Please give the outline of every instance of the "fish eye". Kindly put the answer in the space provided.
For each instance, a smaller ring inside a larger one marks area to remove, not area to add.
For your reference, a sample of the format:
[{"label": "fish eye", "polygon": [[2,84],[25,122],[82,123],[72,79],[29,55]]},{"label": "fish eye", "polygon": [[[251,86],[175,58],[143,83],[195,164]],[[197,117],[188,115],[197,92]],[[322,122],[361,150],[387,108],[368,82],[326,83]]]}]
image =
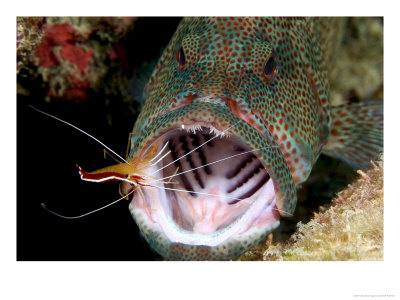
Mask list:
[{"label": "fish eye", "polygon": [[273,53],[266,63],[264,69],[264,76],[268,81],[270,84],[278,73],[278,66],[277,59],[275,53]]},{"label": "fish eye", "polygon": [[181,48],[177,51],[176,55],[176,59],[178,64],[180,68],[184,68],[183,67],[185,63],[185,56],[184,52],[183,47],[179,47]]}]

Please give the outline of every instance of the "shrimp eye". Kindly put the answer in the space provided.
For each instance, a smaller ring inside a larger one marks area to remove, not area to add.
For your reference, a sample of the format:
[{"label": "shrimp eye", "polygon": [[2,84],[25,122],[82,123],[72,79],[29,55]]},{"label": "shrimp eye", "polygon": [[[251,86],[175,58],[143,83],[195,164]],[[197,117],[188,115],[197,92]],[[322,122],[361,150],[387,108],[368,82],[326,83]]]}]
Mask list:
[{"label": "shrimp eye", "polygon": [[278,63],[277,65],[276,55],[273,54],[268,60],[265,65],[264,70],[264,76],[268,81],[270,84],[278,73],[278,67],[277,69]]},{"label": "shrimp eye", "polygon": [[185,62],[185,57],[183,47],[181,47],[177,52],[176,56],[177,62],[180,68],[182,68],[184,66]]}]

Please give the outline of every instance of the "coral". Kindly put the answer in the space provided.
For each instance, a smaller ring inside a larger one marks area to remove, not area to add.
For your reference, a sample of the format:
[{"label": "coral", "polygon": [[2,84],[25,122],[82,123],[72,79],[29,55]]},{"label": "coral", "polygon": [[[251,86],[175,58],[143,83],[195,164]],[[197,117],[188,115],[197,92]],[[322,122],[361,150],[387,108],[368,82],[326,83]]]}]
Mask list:
[{"label": "coral", "polygon": [[38,18],[18,17],[17,20],[17,73],[19,73],[22,67],[28,67],[32,52],[37,46],[40,41],[43,34],[41,27],[44,22],[45,22],[45,18]]},{"label": "coral", "polygon": [[373,18],[357,17],[347,19],[342,47],[337,48],[337,53],[333,56],[333,60],[331,64],[330,81],[331,88],[330,95],[332,105],[340,105],[346,103],[348,99],[372,99],[376,100],[383,99],[383,19],[378,17]]},{"label": "coral", "polygon": [[266,245],[260,245],[241,256],[238,260],[383,260],[383,156],[376,164],[372,162],[372,168],[366,172],[358,171],[360,178],[344,190],[338,193],[332,204],[321,207],[319,212],[314,214],[313,219],[306,224],[300,222],[296,231],[287,242],[273,243],[269,240]]},{"label": "coral", "polygon": [[[125,38],[127,32],[133,28],[132,24],[137,18],[89,18],[67,17],[54,17],[40,18],[29,17],[17,19],[17,47],[18,59],[17,70],[30,64],[35,65],[36,69],[31,67],[31,72],[40,74],[44,82],[48,84],[47,101],[56,98],[57,99],[78,102],[87,101],[90,92],[97,92],[102,89],[104,77],[112,66],[121,63],[127,69],[124,53],[120,41]],[[114,47],[120,50],[115,52]]]}]

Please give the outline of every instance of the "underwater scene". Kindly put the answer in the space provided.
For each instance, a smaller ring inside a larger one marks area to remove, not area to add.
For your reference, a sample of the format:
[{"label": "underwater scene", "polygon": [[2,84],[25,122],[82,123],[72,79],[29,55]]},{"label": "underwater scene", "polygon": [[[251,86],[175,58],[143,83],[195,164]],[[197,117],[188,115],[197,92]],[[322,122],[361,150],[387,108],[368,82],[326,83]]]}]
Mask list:
[{"label": "underwater scene", "polygon": [[104,261],[203,260],[383,260],[383,17],[320,18],[207,17],[203,18],[152,17],[17,17],[17,261]]}]

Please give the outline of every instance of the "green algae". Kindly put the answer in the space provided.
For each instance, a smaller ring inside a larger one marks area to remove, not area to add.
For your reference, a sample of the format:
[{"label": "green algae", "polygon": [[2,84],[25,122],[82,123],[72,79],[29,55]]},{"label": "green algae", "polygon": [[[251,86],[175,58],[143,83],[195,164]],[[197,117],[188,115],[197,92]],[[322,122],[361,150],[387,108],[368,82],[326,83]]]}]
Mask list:
[{"label": "green algae", "polygon": [[329,261],[367,260],[365,261],[383,260],[383,194],[383,157],[376,164],[372,163],[371,169],[365,172],[359,172],[360,176],[355,182],[336,195],[331,204],[321,207],[319,212],[315,213],[313,219],[305,224],[301,222],[297,224],[297,230],[288,241],[273,243],[269,245],[259,246],[249,251],[239,258],[239,260],[262,260]]}]

